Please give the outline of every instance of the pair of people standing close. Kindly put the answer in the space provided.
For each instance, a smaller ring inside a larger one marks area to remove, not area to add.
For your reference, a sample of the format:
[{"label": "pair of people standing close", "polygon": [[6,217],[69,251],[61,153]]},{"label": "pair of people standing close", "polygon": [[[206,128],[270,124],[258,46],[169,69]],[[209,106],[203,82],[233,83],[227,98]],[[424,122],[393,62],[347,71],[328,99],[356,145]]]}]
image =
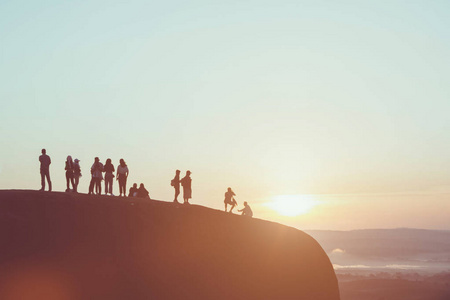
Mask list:
[{"label": "pair of people standing close", "polygon": [[79,179],[81,176],[81,171],[78,158],[73,161],[72,162],[72,157],[69,155],[66,160],[65,165],[66,174],[65,172],[66,180],[66,192],[67,192],[71,191],[70,186],[70,182],[72,185],[73,191],[77,193],[78,182],[79,184]]},{"label": "pair of people standing close", "polygon": [[101,194],[101,182],[103,179],[104,166],[103,165],[98,157],[95,157],[94,162],[94,163],[91,168],[91,179],[89,187],[89,191],[88,194],[90,195],[95,193],[99,195]]},{"label": "pair of people standing close", "polygon": [[183,185],[183,194],[184,204],[189,204],[189,199],[193,198],[192,197],[192,191],[191,186],[192,180],[190,177],[191,173],[190,170],[186,171],[186,176],[181,179],[180,178],[180,170],[176,170],[176,172],[175,176],[171,181],[171,186],[173,186],[175,190],[174,203],[179,203],[177,199],[179,194],[180,194],[180,183],[182,187]]}]

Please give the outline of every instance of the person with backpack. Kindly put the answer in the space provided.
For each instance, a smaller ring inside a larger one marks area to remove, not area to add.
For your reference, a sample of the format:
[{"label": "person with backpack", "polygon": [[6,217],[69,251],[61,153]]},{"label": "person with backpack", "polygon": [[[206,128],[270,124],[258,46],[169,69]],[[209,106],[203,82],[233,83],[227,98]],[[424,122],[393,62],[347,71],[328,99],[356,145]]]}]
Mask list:
[{"label": "person with backpack", "polygon": [[102,173],[103,171],[103,165],[100,161],[98,157],[95,157],[94,163],[91,168],[91,173],[92,177],[91,182],[89,188],[89,193],[87,194],[93,194],[95,188],[95,194],[96,192],[99,196],[101,193],[101,182],[103,179]]},{"label": "person with backpack", "polygon": [[181,179],[180,182],[183,187],[183,192],[184,204],[189,204],[189,199],[192,198],[192,191],[191,186],[192,180],[190,177],[191,172],[189,171],[190,170],[186,171],[186,176]]},{"label": "person with backpack", "polygon": [[104,166],[105,178],[105,195],[108,195],[108,193],[112,196],[114,196],[112,192],[113,188],[112,189],[113,183],[113,178],[115,177],[113,173],[114,173],[115,169],[110,158],[108,158]]},{"label": "person with backpack", "polygon": [[74,168],[72,158],[70,155],[68,155],[65,164],[65,171],[66,169],[65,175],[66,179],[66,183],[67,189],[66,187],[66,192],[70,192],[70,182],[72,185],[73,189],[75,189],[74,178]]},{"label": "person with backpack", "polygon": [[224,201],[225,207],[225,212],[227,212],[227,205],[231,205],[231,208],[229,212],[232,213],[233,208],[238,205],[235,199],[234,198],[235,194],[229,186],[226,193],[225,191],[225,197]]},{"label": "person with backpack", "polygon": [[175,176],[171,181],[171,186],[174,187],[175,191],[174,201],[172,202],[177,203],[179,203],[177,199],[177,198],[180,193],[180,170],[176,170],[176,172]]},{"label": "person with backpack", "polygon": [[129,171],[127,166],[124,160],[120,158],[119,165],[117,168],[117,179],[119,183],[119,192],[121,197],[123,193],[124,198],[126,195],[126,186],[127,178],[129,174]]},{"label": "person with backpack", "polygon": [[76,159],[74,161],[73,167],[74,185],[74,192],[77,193],[78,183],[79,185],[79,179],[82,175],[81,174],[81,169],[79,163],[80,160]]}]

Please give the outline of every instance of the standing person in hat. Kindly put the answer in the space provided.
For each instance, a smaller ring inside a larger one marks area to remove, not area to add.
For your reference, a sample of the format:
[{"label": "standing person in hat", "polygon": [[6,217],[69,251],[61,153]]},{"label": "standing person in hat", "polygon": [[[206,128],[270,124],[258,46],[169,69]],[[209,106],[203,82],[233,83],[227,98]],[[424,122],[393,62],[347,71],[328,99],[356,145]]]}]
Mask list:
[{"label": "standing person in hat", "polygon": [[74,168],[73,164],[72,157],[69,155],[66,160],[65,165],[66,174],[65,172],[66,182],[66,192],[70,192],[70,183],[72,184],[72,188],[75,189],[74,178]]},{"label": "standing person in hat", "polygon": [[178,203],[178,202],[177,198],[180,193],[180,170],[176,170],[176,172],[175,176],[171,181],[171,186],[173,186],[175,190],[175,192],[174,201],[172,202]]},{"label": "standing person in hat", "polygon": [[190,177],[191,172],[189,170],[187,171],[186,172],[186,176],[180,180],[180,182],[183,187],[183,192],[184,204],[189,204],[189,199],[193,198],[192,197],[192,193],[191,184],[192,180]]},{"label": "standing person in hat", "polygon": [[42,149],[41,151],[42,155],[40,156],[39,157],[40,165],[41,183],[41,187],[40,191],[44,191],[45,189],[45,179],[47,179],[47,182],[49,187],[49,191],[52,191],[52,184],[50,180],[49,167],[51,163],[51,159],[50,158],[46,153],[46,149]]},{"label": "standing person in hat", "polygon": [[76,159],[75,158],[73,166],[73,170],[74,188],[74,192],[77,193],[78,183],[79,185],[79,179],[82,175],[81,174],[81,169],[79,163],[80,160]]}]

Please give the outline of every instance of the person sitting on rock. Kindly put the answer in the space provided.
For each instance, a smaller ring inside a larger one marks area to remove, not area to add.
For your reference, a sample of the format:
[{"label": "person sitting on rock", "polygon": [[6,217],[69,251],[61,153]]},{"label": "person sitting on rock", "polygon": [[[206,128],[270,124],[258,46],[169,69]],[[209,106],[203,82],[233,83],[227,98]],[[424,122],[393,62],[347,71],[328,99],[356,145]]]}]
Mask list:
[{"label": "person sitting on rock", "polygon": [[143,183],[141,183],[139,188],[137,192],[137,197],[142,198],[150,198],[149,195],[149,193],[145,188]]},{"label": "person sitting on rock", "polygon": [[242,212],[241,216],[247,216],[251,218],[253,215],[253,213],[250,207],[247,202],[244,202],[244,208],[240,210],[237,211]]},{"label": "person sitting on rock", "polygon": [[129,193],[128,197],[136,197],[138,193],[137,183],[134,183],[132,187],[129,189]]},{"label": "person sitting on rock", "polygon": [[228,189],[226,193],[225,194],[224,205],[225,203],[225,212],[227,212],[227,206],[228,204],[231,205],[231,208],[229,212],[232,213],[233,208],[238,204],[234,198],[235,194],[229,186]]}]

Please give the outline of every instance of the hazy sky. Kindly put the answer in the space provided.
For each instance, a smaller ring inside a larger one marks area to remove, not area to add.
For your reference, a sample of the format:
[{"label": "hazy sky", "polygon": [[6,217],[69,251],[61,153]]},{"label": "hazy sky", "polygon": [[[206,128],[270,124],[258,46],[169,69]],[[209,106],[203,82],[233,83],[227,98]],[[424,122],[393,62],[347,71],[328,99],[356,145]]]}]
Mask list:
[{"label": "hazy sky", "polygon": [[[46,148],[52,159],[51,174],[55,190],[65,190],[64,163],[67,154],[81,160],[82,174],[80,190],[87,193],[89,170],[96,155],[102,160],[112,158],[115,165],[123,157],[130,168],[129,184],[144,182],[155,199],[172,200],[170,181],[176,169],[193,171],[193,203],[222,209],[224,192],[229,185],[236,193],[238,203],[249,201],[256,216],[306,229],[340,229],[406,227],[450,229],[450,84],[450,1],[242,1],[4,1],[0,1],[0,135],[2,140],[0,167],[0,189],[40,189],[39,158],[41,148]],[[269,206],[279,195],[293,195],[292,200],[316,202],[308,213],[293,217],[282,217]]]}]

